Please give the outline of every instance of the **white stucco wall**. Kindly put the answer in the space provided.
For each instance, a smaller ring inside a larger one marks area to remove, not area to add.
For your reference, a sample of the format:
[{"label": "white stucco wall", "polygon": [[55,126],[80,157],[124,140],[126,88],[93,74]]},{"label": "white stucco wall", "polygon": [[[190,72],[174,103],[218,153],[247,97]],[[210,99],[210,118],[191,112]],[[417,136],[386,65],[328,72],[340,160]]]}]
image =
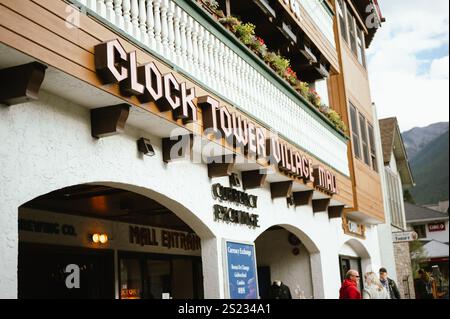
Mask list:
[{"label": "white stucco wall", "polygon": [[311,280],[311,269],[309,252],[307,251],[305,246],[301,244],[298,246],[300,253],[296,257],[292,252],[293,247],[288,241],[289,232],[285,230],[278,230],[263,233],[256,241],[256,251],[258,262],[258,266],[269,266],[271,269],[271,281],[280,280],[290,288],[293,299],[300,299],[295,290],[303,291],[306,298],[311,298],[313,295],[313,288]]},{"label": "white stucco wall", "polygon": [[[381,266],[387,269],[389,273],[389,277],[393,279],[397,282],[397,276],[395,259],[395,255],[392,236],[391,217],[388,199],[389,197],[387,182],[385,174],[385,168],[382,149],[380,128],[378,120],[374,122],[374,131],[378,164],[380,175],[383,198],[383,203],[385,214],[385,224],[378,225],[377,230],[379,239],[380,255],[380,262]],[[374,118],[378,119],[376,106],[374,104]],[[392,163],[392,156],[390,163],[396,168],[396,162]]]},{"label": "white stucco wall", "polygon": [[[0,298],[13,298],[17,297],[18,207],[33,198],[67,186],[95,182],[136,192],[154,199],[173,211],[189,225],[202,239],[202,254],[205,284],[205,297],[210,298],[224,298],[225,294],[222,261],[223,239],[252,242],[267,229],[275,225],[284,226],[299,237],[311,254],[312,279],[315,298],[337,298],[340,284],[338,256],[340,248],[351,238],[343,234],[341,220],[329,220],[326,212],[313,214],[311,207],[287,208],[285,199],[271,199],[269,186],[247,192],[258,196],[258,208],[254,211],[260,215],[260,228],[254,229],[214,222],[212,208],[217,202],[211,196],[211,184],[220,182],[228,187],[228,178],[209,180],[206,165],[187,162],[165,164],[162,160],[160,139],[128,126],[124,134],[97,140],[91,137],[89,110],[83,107],[45,92],[41,92],[39,101],[6,107],[0,106],[0,202],[0,256]],[[378,235],[373,229],[368,229],[366,241],[358,241],[371,255],[370,263],[379,263]],[[142,136],[150,138],[157,154],[153,157],[142,157],[137,151],[136,140]],[[226,202],[226,206],[234,206]]]}]

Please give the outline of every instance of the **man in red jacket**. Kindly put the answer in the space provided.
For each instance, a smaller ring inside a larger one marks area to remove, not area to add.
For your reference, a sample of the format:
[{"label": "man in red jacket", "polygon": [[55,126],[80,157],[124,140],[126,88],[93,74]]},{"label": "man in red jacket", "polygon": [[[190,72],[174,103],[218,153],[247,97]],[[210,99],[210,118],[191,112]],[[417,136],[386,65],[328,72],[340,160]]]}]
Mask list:
[{"label": "man in red jacket", "polygon": [[358,288],[358,282],[360,277],[358,271],[353,270],[349,270],[346,275],[345,279],[340,289],[340,295],[339,299],[361,299],[361,294]]}]

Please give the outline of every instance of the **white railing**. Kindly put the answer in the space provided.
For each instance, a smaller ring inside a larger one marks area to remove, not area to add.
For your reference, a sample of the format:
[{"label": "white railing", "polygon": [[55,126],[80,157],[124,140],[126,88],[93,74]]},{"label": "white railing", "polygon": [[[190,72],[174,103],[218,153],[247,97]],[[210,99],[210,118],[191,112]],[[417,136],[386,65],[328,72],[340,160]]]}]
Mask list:
[{"label": "white railing", "polygon": [[237,107],[275,131],[283,135],[313,155],[344,174],[349,175],[347,155],[347,144],[290,98],[217,37],[171,0],[77,0],[147,47],[152,52],[156,52],[184,71],[197,81],[212,89],[228,99]]}]

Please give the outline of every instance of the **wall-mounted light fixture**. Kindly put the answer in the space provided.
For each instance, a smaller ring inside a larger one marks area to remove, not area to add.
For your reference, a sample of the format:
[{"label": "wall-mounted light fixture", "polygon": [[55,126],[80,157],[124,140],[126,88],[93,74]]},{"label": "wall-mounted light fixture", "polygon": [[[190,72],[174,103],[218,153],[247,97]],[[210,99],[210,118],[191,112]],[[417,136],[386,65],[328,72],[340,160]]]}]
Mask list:
[{"label": "wall-mounted light fixture", "polygon": [[96,234],[92,234],[90,239],[91,239],[92,242],[96,244],[106,244],[108,241],[109,240],[107,234],[103,234],[95,233]]},{"label": "wall-mounted light fixture", "polygon": [[150,156],[150,157],[155,155],[155,152],[152,145],[150,140],[145,138],[141,138],[137,141],[138,149],[139,151],[146,156]]}]

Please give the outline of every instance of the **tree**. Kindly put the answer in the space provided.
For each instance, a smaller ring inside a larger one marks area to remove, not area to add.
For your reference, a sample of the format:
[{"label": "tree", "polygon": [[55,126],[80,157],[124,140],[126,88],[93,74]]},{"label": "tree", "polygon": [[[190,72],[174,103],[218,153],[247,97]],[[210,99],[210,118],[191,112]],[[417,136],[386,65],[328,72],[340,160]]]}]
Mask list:
[{"label": "tree", "polygon": [[409,190],[405,190],[404,193],[404,198],[405,202],[415,205],[416,203],[410,191]]},{"label": "tree", "polygon": [[410,247],[411,265],[413,273],[413,277],[416,278],[418,277],[418,270],[421,269],[421,265],[426,262],[427,258],[422,242],[418,240],[416,240],[410,243]]}]

